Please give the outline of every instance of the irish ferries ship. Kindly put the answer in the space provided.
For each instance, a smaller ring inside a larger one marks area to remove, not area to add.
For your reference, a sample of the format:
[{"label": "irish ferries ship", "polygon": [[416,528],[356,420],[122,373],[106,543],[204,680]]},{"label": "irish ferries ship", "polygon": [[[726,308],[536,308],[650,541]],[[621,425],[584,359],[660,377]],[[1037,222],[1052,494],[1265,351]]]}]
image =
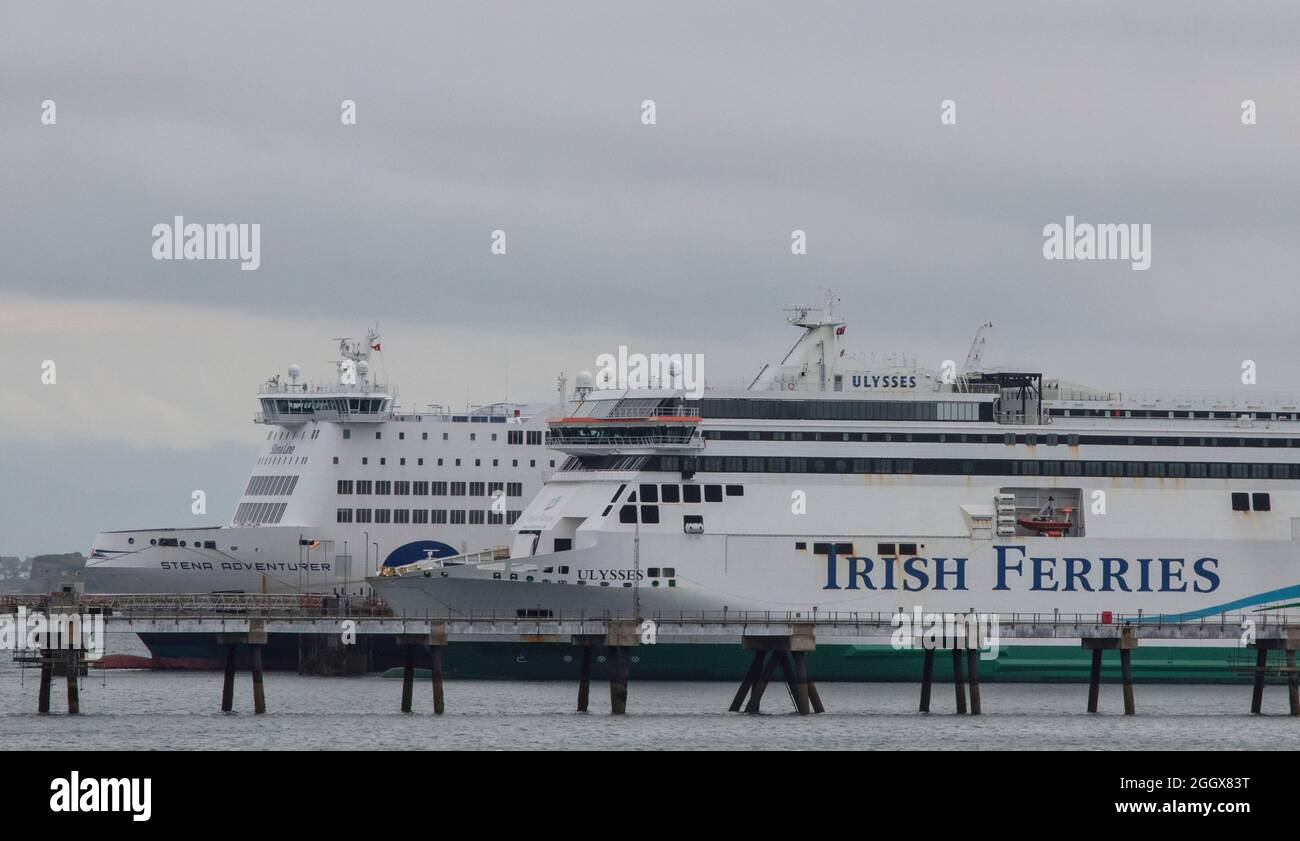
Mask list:
[{"label": "irish ferries ship", "polygon": [[256,420],[267,434],[231,521],[225,526],[100,532],[87,559],[86,590],[93,593],[363,593],[366,575],[384,567],[481,551],[486,557],[505,556],[514,522],[562,457],[544,447],[545,418],[563,410],[565,385],[561,378],[556,404],[495,404],[458,411],[439,406],[398,409],[396,390],[377,380],[370,357],[382,348],[378,332],[371,330],[365,340],[339,339],[337,377],[326,383],[306,384],[297,365],[261,385]]},{"label": "irish ferries ship", "polygon": [[[567,457],[517,519],[509,559],[442,558],[389,568],[369,580],[394,610],[445,615],[491,610],[524,617],[603,611],[651,617],[660,612],[789,611],[805,616],[836,612],[1076,613],[1188,619],[1275,609],[1300,598],[1300,407],[1293,398],[1244,392],[1234,396],[1110,392],[1043,377],[1040,372],[984,370],[982,331],[964,365],[927,369],[906,358],[856,359],[840,351],[845,324],[827,307],[789,313],[801,336],[781,362],[766,366],[747,389],[692,395],[681,390],[592,391],[576,407],[548,419],[547,442]],[[883,638],[819,645],[811,662],[821,679],[914,678],[916,652],[896,653]],[[746,668],[739,646],[643,645],[635,650],[634,677],[734,677]],[[1134,665],[1146,679],[1231,679],[1234,648],[1143,644]],[[1009,646],[981,671],[993,679],[1068,679],[1087,667],[1074,646]],[[576,669],[565,647],[502,647],[491,666],[510,675],[565,674]]]}]

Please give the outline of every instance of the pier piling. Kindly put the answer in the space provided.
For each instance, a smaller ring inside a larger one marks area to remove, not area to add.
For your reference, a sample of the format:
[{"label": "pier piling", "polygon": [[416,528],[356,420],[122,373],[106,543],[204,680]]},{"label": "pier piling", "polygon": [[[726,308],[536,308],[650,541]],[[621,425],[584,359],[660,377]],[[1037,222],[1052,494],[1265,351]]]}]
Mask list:
[{"label": "pier piling", "polygon": [[581,655],[580,677],[577,706],[577,711],[584,713],[588,711],[591,664],[593,646],[589,645],[580,645]]},{"label": "pier piling", "polygon": [[226,643],[226,658],[224,671],[221,710],[228,713],[233,710],[233,699],[236,664],[236,643]]},{"label": "pier piling", "polygon": [[751,688],[750,697],[744,711],[748,714],[759,714],[761,707],[761,701],[772,676],[779,662],[776,652],[766,652],[766,664]]},{"label": "pier piling", "polygon": [[1296,660],[1296,653],[1294,649],[1287,649],[1286,654],[1289,706],[1289,715],[1294,716],[1300,716],[1300,673],[1297,673]]},{"label": "pier piling", "polygon": [[763,668],[766,652],[760,650],[755,652],[750,665],[729,709],[730,712],[739,712],[755,682],[759,679]]},{"label": "pier piling", "polygon": [[234,689],[238,645],[249,645],[252,677],[255,714],[265,714],[265,693],[262,662],[262,647],[268,642],[264,619],[249,620],[249,630],[241,632],[221,632],[216,634],[216,643],[225,647],[226,655],[223,676],[222,699],[221,710],[228,713],[233,711]]},{"label": "pier piling", "polygon": [[783,679],[795,710],[801,715],[823,713],[825,709],[815,685],[807,670],[806,653],[815,649],[815,640],[811,625],[798,623],[790,635],[743,635],[741,640],[743,649],[754,651],[754,656],[729,708],[733,712],[741,711],[742,705],[746,714],[760,713],[762,698],[777,668],[781,669]]},{"label": "pier piling", "polygon": [[578,712],[587,712],[589,695],[592,651],[598,646],[604,646],[607,652],[606,661],[610,687],[611,715],[622,715],[626,713],[630,651],[640,643],[636,622],[629,620],[609,620],[606,624],[606,634],[572,634],[570,641],[582,650],[582,656],[578,700]]},{"label": "pier piling", "polygon": [[404,665],[401,704],[401,712],[410,713],[412,709],[415,645],[406,644],[404,654]]},{"label": "pier piling", "polygon": [[434,711],[436,715],[443,715],[445,708],[442,663],[442,646],[431,646],[432,671],[431,676],[432,682]]},{"label": "pier piling", "polygon": [[628,691],[627,684],[627,665],[624,646],[610,645],[608,649],[608,657],[611,709],[611,715],[622,715],[626,713],[626,707]]},{"label": "pier piling", "polygon": [[1087,712],[1096,714],[1098,707],[1102,665],[1102,649],[1094,648],[1091,652],[1091,664]]},{"label": "pier piling", "polygon": [[1252,714],[1261,714],[1263,696],[1265,685],[1265,672],[1267,665],[1268,648],[1261,646],[1257,646],[1256,653],[1256,662],[1253,680],[1253,688],[1251,710]]},{"label": "pier piling", "polygon": [[795,651],[791,654],[794,663],[796,696],[795,700],[796,708],[801,715],[808,715],[811,710],[809,684],[804,651]]},{"label": "pier piling", "polygon": [[262,714],[266,712],[262,654],[262,645],[251,645],[250,650],[254,703],[254,714]]},{"label": "pier piling", "polygon": [[981,715],[980,681],[979,677],[978,664],[980,652],[978,648],[967,648],[967,654],[970,706],[970,715]]},{"label": "pier piling", "polygon": [[442,715],[445,707],[443,691],[442,652],[447,640],[445,623],[431,623],[429,633],[401,633],[395,634],[396,643],[404,648],[403,678],[401,702],[401,712],[411,713],[412,709],[415,666],[415,655],[417,647],[426,646],[430,648],[432,660],[432,698],[435,715]]},{"label": "pier piling", "polygon": [[1135,708],[1134,689],[1131,666],[1131,649],[1120,648],[1121,672],[1123,689],[1124,715],[1135,715]]},{"label": "pier piling", "polygon": [[812,709],[815,714],[823,714],[825,709],[815,683],[810,678],[807,685],[808,687],[809,697],[812,705]]},{"label": "pier piling", "polygon": [[1119,651],[1120,658],[1124,711],[1125,715],[1135,715],[1135,705],[1131,663],[1131,652],[1139,645],[1135,630],[1132,626],[1126,625],[1121,628],[1099,626],[1096,635],[1084,635],[1081,641],[1083,649],[1090,650],[1092,657],[1088,701],[1088,713],[1097,713],[1101,677],[1102,657],[1105,650],[1111,649]]},{"label": "pier piling", "polygon": [[75,650],[66,652],[66,670],[68,715],[77,715],[80,711],[79,682],[79,652]]},{"label": "pier piling", "polygon": [[42,650],[41,655],[40,682],[38,692],[38,713],[48,714],[50,706],[50,698],[53,673],[52,650]]},{"label": "pier piling", "polygon": [[1296,652],[1300,647],[1300,628],[1274,627],[1265,627],[1250,644],[1256,651],[1256,660],[1253,672],[1253,686],[1251,706],[1251,714],[1262,714],[1262,704],[1268,666],[1269,651],[1278,650],[1282,652],[1285,665],[1279,669],[1286,677],[1290,716],[1300,716],[1300,675],[1296,668]]},{"label": "pier piling", "polygon": [[922,680],[920,704],[920,712],[929,713],[933,678],[935,652],[934,648],[928,647],[924,649],[923,658]]},{"label": "pier piling", "polygon": [[967,713],[967,706],[962,665],[962,650],[955,646],[952,651],[954,682],[956,701],[956,713],[960,715]]}]

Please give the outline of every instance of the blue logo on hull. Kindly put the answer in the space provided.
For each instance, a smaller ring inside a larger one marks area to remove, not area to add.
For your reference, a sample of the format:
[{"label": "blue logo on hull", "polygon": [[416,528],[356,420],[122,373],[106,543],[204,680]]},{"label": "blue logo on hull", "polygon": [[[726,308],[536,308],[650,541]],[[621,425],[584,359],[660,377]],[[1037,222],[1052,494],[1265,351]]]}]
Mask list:
[{"label": "blue logo on hull", "polygon": [[424,560],[450,557],[460,553],[451,546],[442,542],[430,540],[424,540],[405,544],[392,551],[386,558],[383,565],[387,567],[398,567]]}]

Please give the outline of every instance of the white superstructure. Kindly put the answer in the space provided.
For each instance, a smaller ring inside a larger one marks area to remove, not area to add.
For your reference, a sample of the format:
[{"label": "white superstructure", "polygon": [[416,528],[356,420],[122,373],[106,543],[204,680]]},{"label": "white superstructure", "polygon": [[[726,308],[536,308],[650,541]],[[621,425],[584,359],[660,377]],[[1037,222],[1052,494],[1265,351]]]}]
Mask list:
[{"label": "white superstructure", "polygon": [[287,382],[273,376],[259,390],[260,409],[254,420],[265,427],[267,435],[229,525],[217,527],[148,529],[99,533],[87,558],[86,591],[103,593],[212,592],[362,592],[365,576],[386,565],[473,552],[504,555],[511,538],[510,526],[563,457],[543,446],[547,417],[564,412],[563,378],[554,404],[503,403],[455,410],[433,405],[422,411],[396,408],[396,390],[377,381],[370,355],[381,348],[378,333],[371,330],[366,340],[340,339],[336,378],[324,384],[299,383],[299,366],[289,366]]},{"label": "white superstructure", "polygon": [[840,352],[844,323],[827,309],[799,309],[788,319],[804,332],[783,361],[764,368],[747,391],[707,391],[700,400],[672,390],[596,391],[549,425],[548,442],[568,457],[517,521],[510,559],[442,559],[389,569],[371,581],[382,598],[398,611],[456,613],[491,610],[524,617],[600,611],[651,616],[660,611],[791,611],[801,614],[898,610],[1070,613],[1192,617],[1264,609],[1300,598],[1300,404],[1284,394],[1133,394],[1086,388],[1027,372],[980,370],[985,325],[963,369],[929,370],[905,358],[861,360]]}]

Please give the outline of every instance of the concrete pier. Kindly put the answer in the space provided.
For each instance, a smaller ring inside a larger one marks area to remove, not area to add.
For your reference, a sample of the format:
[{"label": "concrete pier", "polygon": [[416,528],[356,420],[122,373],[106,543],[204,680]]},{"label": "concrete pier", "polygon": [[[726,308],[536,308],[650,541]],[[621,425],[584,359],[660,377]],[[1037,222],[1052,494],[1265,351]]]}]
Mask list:
[{"label": "concrete pier", "polygon": [[589,691],[592,651],[598,647],[604,647],[606,651],[606,662],[610,687],[611,715],[625,715],[628,695],[629,662],[630,653],[639,643],[638,624],[633,620],[609,620],[604,623],[604,633],[580,633],[571,635],[571,641],[582,653],[577,712],[588,712]]},{"label": "concrete pier", "polygon": [[225,632],[217,633],[217,644],[225,646],[226,654],[223,678],[221,710],[228,713],[233,711],[234,697],[234,684],[236,671],[238,645],[250,646],[250,655],[255,714],[262,714],[266,712],[264,681],[262,662],[262,647],[267,643],[267,634],[264,623],[260,620],[251,620],[247,631]]},{"label": "concrete pier", "polygon": [[1300,649],[1300,628],[1275,627],[1258,630],[1256,638],[1250,645],[1256,651],[1251,708],[1252,714],[1262,714],[1262,709],[1269,654],[1273,651],[1279,651],[1285,664],[1276,670],[1286,677],[1288,696],[1289,716],[1300,716],[1300,674],[1296,667],[1296,651]]},{"label": "concrete pier", "polygon": [[432,698],[435,715],[443,715],[445,708],[442,665],[442,650],[447,642],[447,633],[444,623],[430,623],[428,631],[423,633],[400,633],[396,635],[396,642],[405,648],[401,702],[401,712],[406,713],[412,712],[415,664],[415,655],[417,647],[429,647],[432,658]]},{"label": "concrete pier", "polygon": [[1081,642],[1083,648],[1091,651],[1092,658],[1088,698],[1088,713],[1097,713],[1101,677],[1102,655],[1105,650],[1117,650],[1120,654],[1124,709],[1124,715],[1135,715],[1135,704],[1131,665],[1131,651],[1138,646],[1138,639],[1135,628],[1129,625],[1119,626],[1099,625],[1092,634],[1083,636]]},{"label": "concrete pier", "polygon": [[743,707],[746,714],[759,714],[762,700],[770,681],[779,667],[795,710],[799,714],[821,713],[825,710],[815,684],[808,674],[805,655],[809,651],[815,650],[815,638],[812,623],[797,623],[792,625],[789,634],[763,635],[742,635],[741,642],[742,648],[756,652],[728,710],[735,713]]},{"label": "concrete pier", "polygon": [[[109,633],[210,635],[226,652],[221,701],[223,711],[234,711],[234,682],[239,646],[249,646],[255,714],[266,712],[266,690],[261,666],[269,633],[315,637],[321,649],[342,650],[341,620],[361,639],[395,638],[409,649],[403,676],[402,710],[412,710],[416,646],[429,646],[433,659],[432,701],[435,714],[444,713],[443,652],[448,640],[573,644],[581,657],[577,710],[588,711],[593,656],[603,650],[609,669],[611,713],[626,714],[632,654],[639,645],[739,644],[752,656],[728,709],[756,714],[778,669],[795,711],[803,715],[825,712],[806,654],[815,650],[816,638],[834,641],[888,636],[895,627],[896,612],[799,614],[785,611],[657,614],[645,621],[582,613],[526,618],[506,611],[441,618],[384,615],[377,612],[334,615],[303,607],[299,598],[248,594],[182,595],[89,597],[61,607],[76,613],[100,613]],[[1132,652],[1140,640],[1212,643],[1224,647],[1237,647],[1244,622],[1258,626],[1253,665],[1238,669],[1252,678],[1252,712],[1261,713],[1268,675],[1284,678],[1290,715],[1300,717],[1300,672],[1296,666],[1300,627],[1295,615],[1279,611],[1267,614],[1226,614],[1186,621],[1132,618],[1113,625],[1108,614],[1002,614],[997,630],[1004,641],[1051,640],[1057,643],[1076,640],[1092,655],[1087,710],[1097,712],[1104,652],[1114,648],[1119,654],[1125,715],[1135,715]],[[936,643],[952,653],[958,712],[982,713],[979,640],[949,641]],[[40,665],[39,713],[49,713],[53,680],[60,674],[79,673],[84,667],[84,654],[53,647],[14,656],[20,663]],[[923,650],[920,711],[931,711],[935,651]],[[44,596],[1,604],[0,611],[11,613],[24,605],[39,612],[55,606]],[[79,713],[83,686],[74,679],[68,686],[69,712]],[[640,640],[642,625],[654,632]]]}]

